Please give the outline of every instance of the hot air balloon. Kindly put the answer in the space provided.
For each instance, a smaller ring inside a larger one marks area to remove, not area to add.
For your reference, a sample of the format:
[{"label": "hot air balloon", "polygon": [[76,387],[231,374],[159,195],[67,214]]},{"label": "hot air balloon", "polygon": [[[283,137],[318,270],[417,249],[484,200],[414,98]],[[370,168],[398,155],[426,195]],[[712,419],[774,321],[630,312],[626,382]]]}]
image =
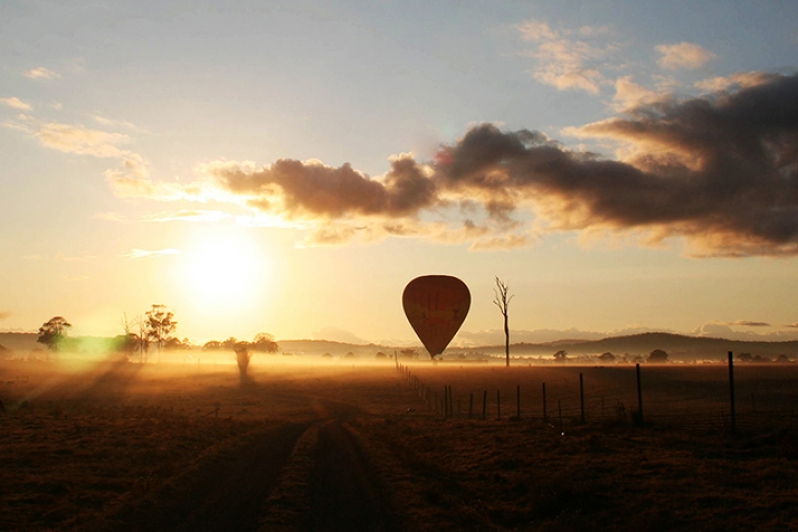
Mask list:
[{"label": "hot air balloon", "polygon": [[471,296],[467,286],[457,277],[442,275],[429,275],[415,278],[406,287],[403,293],[402,300],[404,311],[412,327],[432,358],[443,352],[462,324],[466,317],[470,307]]}]

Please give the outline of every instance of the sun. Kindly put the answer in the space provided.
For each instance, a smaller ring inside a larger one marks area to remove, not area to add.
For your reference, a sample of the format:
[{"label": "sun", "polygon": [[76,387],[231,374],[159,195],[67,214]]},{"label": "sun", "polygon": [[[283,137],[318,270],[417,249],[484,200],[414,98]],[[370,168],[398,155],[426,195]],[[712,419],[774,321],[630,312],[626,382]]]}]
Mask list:
[{"label": "sun", "polygon": [[271,270],[267,259],[253,240],[236,234],[205,235],[195,240],[184,257],[183,267],[179,273],[182,284],[193,300],[204,305],[243,306],[251,305],[262,287],[270,276]]}]

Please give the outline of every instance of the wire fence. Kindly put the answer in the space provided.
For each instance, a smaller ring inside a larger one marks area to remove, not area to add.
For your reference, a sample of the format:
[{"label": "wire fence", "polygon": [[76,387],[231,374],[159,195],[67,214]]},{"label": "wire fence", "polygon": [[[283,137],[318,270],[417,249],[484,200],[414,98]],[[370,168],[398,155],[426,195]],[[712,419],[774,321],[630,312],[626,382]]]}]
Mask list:
[{"label": "wire fence", "polygon": [[444,418],[481,420],[518,419],[561,427],[590,423],[641,425],[651,424],[709,430],[760,431],[783,427],[798,428],[798,364],[733,364],[730,353],[728,365],[686,365],[586,367],[500,368],[485,366],[477,368],[427,364],[406,365],[396,361],[396,368],[425,404],[427,414]]}]

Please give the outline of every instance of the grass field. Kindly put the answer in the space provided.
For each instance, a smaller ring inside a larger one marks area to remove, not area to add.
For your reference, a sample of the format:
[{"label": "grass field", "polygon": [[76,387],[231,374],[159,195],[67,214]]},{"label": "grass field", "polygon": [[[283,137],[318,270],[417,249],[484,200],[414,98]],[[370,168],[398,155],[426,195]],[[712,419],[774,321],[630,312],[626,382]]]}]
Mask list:
[{"label": "grass field", "polygon": [[[586,367],[501,367],[483,364],[417,363],[399,372],[391,361],[379,364],[343,360],[299,362],[288,357],[266,356],[253,360],[250,382],[240,383],[235,365],[96,363],[79,366],[12,361],[0,362],[0,395],[5,409],[0,418],[0,530],[632,530],[797,530],[798,428],[793,414],[798,405],[798,370],[791,365],[736,367],[738,434],[730,432],[728,374],[726,366],[643,366],[644,425],[631,423],[638,402],[634,366]],[[435,410],[434,393],[442,400],[447,385],[452,389],[452,417]],[[543,423],[542,384],[546,382],[548,423]],[[579,373],[585,394],[585,424],[581,420]],[[489,397],[485,420],[481,419],[483,392]],[[502,419],[497,419],[496,390],[502,399]],[[476,399],[471,420],[467,408],[472,393]],[[517,418],[517,389],[521,391],[521,417]]]}]

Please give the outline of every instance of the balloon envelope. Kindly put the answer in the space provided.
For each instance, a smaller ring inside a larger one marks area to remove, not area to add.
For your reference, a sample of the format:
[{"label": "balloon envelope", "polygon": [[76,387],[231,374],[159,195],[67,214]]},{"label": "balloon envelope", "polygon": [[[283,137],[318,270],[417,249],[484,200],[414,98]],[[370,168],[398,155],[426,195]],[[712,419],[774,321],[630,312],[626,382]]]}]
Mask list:
[{"label": "balloon envelope", "polygon": [[471,296],[467,287],[459,278],[442,275],[429,275],[413,279],[406,287],[403,293],[402,300],[405,313],[412,327],[432,358],[443,352],[462,324],[466,317],[470,307]]}]

